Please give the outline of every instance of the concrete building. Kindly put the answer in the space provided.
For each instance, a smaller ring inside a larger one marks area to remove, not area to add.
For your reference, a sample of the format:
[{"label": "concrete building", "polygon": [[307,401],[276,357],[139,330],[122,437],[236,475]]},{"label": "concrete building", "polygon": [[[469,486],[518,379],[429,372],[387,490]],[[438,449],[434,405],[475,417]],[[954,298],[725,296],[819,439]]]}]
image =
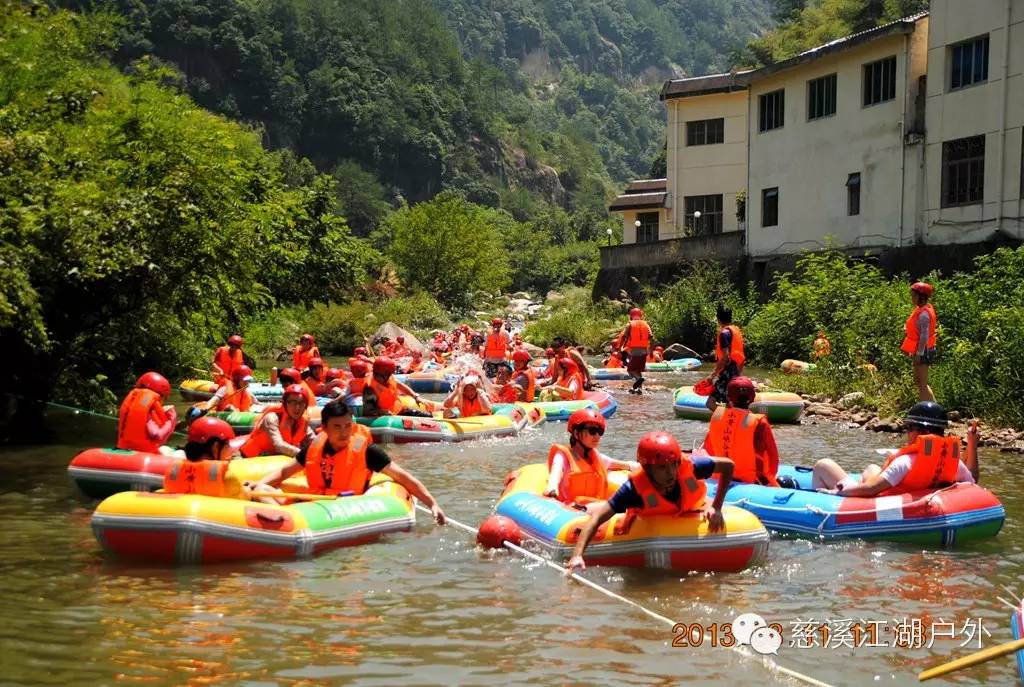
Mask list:
[{"label": "concrete building", "polygon": [[831,42],[784,61],[755,70],[668,81],[660,93],[667,110],[667,179],[658,181],[656,206],[632,208],[639,196],[629,189],[608,208],[624,216],[624,246],[602,248],[602,270],[636,268],[703,258],[740,261],[749,278],[764,282],[773,264],[791,265],[796,253],[832,246],[862,255],[922,257],[921,247],[959,245],[955,255],[962,260],[987,251],[992,240],[1024,241],[1024,0],[932,0],[930,11]]}]

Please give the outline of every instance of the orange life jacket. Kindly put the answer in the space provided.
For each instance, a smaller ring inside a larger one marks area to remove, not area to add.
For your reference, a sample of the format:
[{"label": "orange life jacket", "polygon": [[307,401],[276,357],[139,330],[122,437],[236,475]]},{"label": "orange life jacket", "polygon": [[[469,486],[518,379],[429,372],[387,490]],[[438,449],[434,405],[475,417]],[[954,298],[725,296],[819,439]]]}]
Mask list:
[{"label": "orange life jacket", "polygon": [[917,327],[918,316],[923,312],[928,312],[930,316],[928,339],[926,345],[926,350],[935,348],[936,342],[936,330],[937,320],[935,310],[930,303],[923,306],[916,307],[906,321],[905,326],[905,337],[901,345],[901,350],[909,355],[915,355],[918,349],[919,343],[919,337]]},{"label": "orange life jacket", "polygon": [[131,390],[120,406],[118,421],[117,448],[155,453],[159,450],[160,442],[150,438],[146,428],[150,418],[162,426],[168,419],[161,403],[161,395],[149,389],[138,388]]},{"label": "orange life jacket", "polygon": [[241,446],[240,451],[245,457],[251,457],[263,454],[269,454],[275,450],[273,443],[268,433],[263,427],[263,421],[266,416],[272,413],[277,415],[280,433],[283,440],[292,446],[299,447],[307,435],[307,420],[304,416],[290,428],[286,428],[286,422],[291,425],[291,420],[281,405],[275,405],[267,408],[261,413],[254,424],[254,428],[245,443]]},{"label": "orange life jacket", "polygon": [[911,456],[911,469],[899,484],[885,491],[880,495],[894,495],[916,490],[940,488],[955,483],[960,461],[961,450],[960,439],[955,436],[920,435],[913,444],[906,445],[887,459],[883,466],[883,470],[897,458],[904,455]]},{"label": "orange life jacket", "polygon": [[508,336],[502,331],[495,335],[493,331],[487,334],[485,341],[485,348],[484,355],[485,359],[506,359],[509,341]]},{"label": "orange life jacket", "polygon": [[316,357],[321,357],[317,346],[311,346],[309,350],[303,350],[302,345],[297,345],[293,350],[293,367],[301,371],[309,368],[309,361]]},{"label": "orange life jacket", "polygon": [[[729,356],[741,370],[745,362],[744,343],[741,331],[736,325],[729,324],[723,327],[722,330],[729,330],[732,334],[732,340],[730,345]],[[722,360],[724,355],[720,342],[720,336],[716,336],[715,348],[717,360]]]},{"label": "orange life jacket", "polygon": [[377,405],[381,412],[392,414],[397,414],[404,408],[397,385],[397,380],[391,375],[386,384],[382,384],[374,377],[369,377],[369,385],[375,394],[377,399]]},{"label": "orange life jacket", "polygon": [[490,411],[485,411],[480,395],[482,393],[478,388],[477,395],[474,399],[470,400],[463,395],[461,396],[459,409],[460,411],[460,417],[465,418],[492,414]]},{"label": "orange life jacket", "polygon": [[536,372],[528,365],[522,369],[514,370],[512,374],[512,382],[518,378],[523,377],[527,380],[524,389],[524,398],[525,402],[531,403],[535,400],[536,384]]},{"label": "orange life jacket", "polygon": [[646,321],[641,319],[636,319],[629,322],[625,339],[624,346],[629,349],[640,348],[648,348],[650,343],[651,333],[650,327]]},{"label": "orange life jacket", "polygon": [[822,358],[831,354],[831,348],[830,343],[827,338],[819,337],[815,339],[813,346],[813,353],[815,358],[818,359]]},{"label": "orange life jacket", "polygon": [[302,381],[303,385],[308,392],[306,395],[307,400],[311,407],[316,406],[316,397],[322,385],[321,381],[311,376],[309,376]]},{"label": "orange life jacket", "polygon": [[569,375],[562,375],[556,382],[556,386],[567,388],[571,388],[571,382],[575,379],[576,385],[571,400],[580,400],[583,398],[584,384],[584,379],[581,373],[575,372]]},{"label": "orange life jacket", "polygon": [[406,372],[411,373],[421,371],[423,368],[424,362],[422,359],[418,360],[412,359],[406,367]]},{"label": "orange life jacket", "polygon": [[234,389],[233,384],[229,381],[226,386],[228,390],[224,397],[217,403],[216,411],[224,411],[228,410],[230,406],[239,411],[248,412],[254,403],[254,398],[248,389]]},{"label": "orange life jacket", "polygon": [[680,486],[681,497],[679,504],[668,501],[654,486],[642,468],[631,472],[629,477],[633,484],[635,490],[640,497],[644,505],[641,512],[645,515],[678,515],[699,509],[704,503],[706,492],[706,486],[703,480],[697,479],[694,474],[693,463],[685,456],[680,462],[677,478]]},{"label": "orange life jacket", "polygon": [[577,458],[573,452],[570,446],[555,444],[550,447],[547,460],[549,474],[552,468],[555,456],[560,453],[567,458],[568,470],[566,477],[567,490],[565,494],[559,494],[559,498],[564,499],[566,503],[583,502],[604,499],[607,494],[608,484],[606,467],[596,451],[591,452],[594,459],[590,460]]},{"label": "orange life jacket", "polygon": [[215,352],[213,362],[223,371],[221,376],[216,375],[218,384],[222,384],[225,379],[230,380],[235,369],[245,364],[241,349],[236,349],[232,355],[229,346],[220,346]]},{"label": "orange life jacket", "polygon": [[164,478],[164,489],[167,493],[180,494],[193,494],[218,497],[223,497],[227,495],[225,480],[229,465],[228,461],[208,460],[191,461],[183,459],[171,464]]},{"label": "orange life jacket", "polygon": [[328,439],[325,433],[320,434],[310,445],[306,451],[305,472],[308,485],[312,493],[327,494],[339,494],[343,492],[350,492],[354,495],[364,494],[372,473],[366,463],[366,450],[373,441],[370,430],[363,425],[353,424],[352,431],[346,448],[329,456],[324,454]]},{"label": "orange life jacket", "polygon": [[348,383],[348,395],[362,395],[364,389],[367,382],[368,377],[353,377]]},{"label": "orange life jacket", "polygon": [[705,450],[711,455],[731,458],[735,465],[732,479],[745,483],[778,486],[776,478],[778,468],[777,459],[773,465],[770,458],[764,451],[758,452],[755,447],[755,439],[757,427],[762,424],[770,426],[766,417],[748,410],[727,407],[720,405],[711,417],[708,433],[704,443]]},{"label": "orange life jacket", "polygon": [[617,352],[612,352],[606,364],[606,368],[616,369],[624,367],[621,357]]}]

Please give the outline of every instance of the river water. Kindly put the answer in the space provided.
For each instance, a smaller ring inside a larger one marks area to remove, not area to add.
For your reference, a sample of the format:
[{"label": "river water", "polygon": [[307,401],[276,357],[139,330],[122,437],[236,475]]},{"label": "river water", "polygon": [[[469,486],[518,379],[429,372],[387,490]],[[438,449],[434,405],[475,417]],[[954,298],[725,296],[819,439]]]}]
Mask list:
[{"label": "river water", "polygon": [[[88,524],[93,504],[80,496],[66,478],[66,463],[83,447],[112,444],[112,421],[54,410],[46,443],[0,450],[0,617],[0,684],[278,685],[513,684],[549,685],[792,684],[757,660],[711,644],[711,630],[743,612],[755,612],[785,628],[777,663],[834,685],[915,684],[920,669],[1010,639],[1009,610],[995,597],[1024,592],[1023,463],[1021,456],[986,452],[982,456],[983,483],[1004,501],[1008,522],[996,539],[951,551],[866,542],[826,543],[773,537],[766,562],[740,574],[683,576],[659,571],[590,568],[585,576],[675,621],[703,626],[706,634],[700,647],[673,647],[671,628],[545,568],[507,553],[480,552],[466,533],[452,527],[438,528],[421,514],[413,532],[391,535],[374,544],[332,552],[313,560],[164,569],[106,560]],[[551,423],[514,438],[462,444],[391,447],[388,452],[427,485],[450,516],[475,526],[490,512],[508,471],[526,463],[544,461],[550,443],[565,439],[565,426]],[[602,443],[603,451],[626,459],[646,430],[670,429],[685,447],[702,438],[706,425],[673,418],[670,388],[636,398],[614,383],[621,404]],[[874,448],[896,445],[897,437],[826,425],[778,426],[775,434],[785,462],[809,463],[827,455],[858,469],[875,459]],[[951,676],[949,684],[1013,684],[1017,673],[1009,656]],[[848,618],[877,629],[878,635],[857,648],[842,645],[842,622]],[[827,645],[800,632],[811,622],[834,629]],[[653,378],[671,387],[697,380],[693,373]],[[896,647],[897,633],[914,647]]]}]

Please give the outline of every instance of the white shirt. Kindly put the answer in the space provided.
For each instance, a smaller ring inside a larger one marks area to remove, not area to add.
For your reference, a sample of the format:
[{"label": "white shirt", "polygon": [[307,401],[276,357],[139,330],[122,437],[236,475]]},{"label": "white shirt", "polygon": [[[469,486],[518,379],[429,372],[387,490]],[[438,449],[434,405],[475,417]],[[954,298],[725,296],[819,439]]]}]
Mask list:
[{"label": "white shirt", "polygon": [[[912,455],[904,455],[897,458],[886,468],[882,472],[879,476],[892,486],[896,486],[904,479],[911,469],[912,463]],[[975,480],[970,470],[961,459],[959,463],[955,482],[975,483]]]}]

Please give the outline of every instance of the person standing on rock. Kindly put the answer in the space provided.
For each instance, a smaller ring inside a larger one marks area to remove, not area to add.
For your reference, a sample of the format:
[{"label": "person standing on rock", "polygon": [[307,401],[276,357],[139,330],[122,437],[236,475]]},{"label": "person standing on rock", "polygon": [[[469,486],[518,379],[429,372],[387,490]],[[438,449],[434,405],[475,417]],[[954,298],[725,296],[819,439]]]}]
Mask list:
[{"label": "person standing on rock", "polygon": [[716,318],[719,329],[716,339],[716,346],[715,350],[716,364],[711,379],[714,384],[714,388],[708,398],[707,407],[713,413],[720,402],[726,402],[728,397],[727,390],[730,381],[742,374],[745,361],[744,344],[741,329],[732,323],[732,310],[724,305],[718,304]]},{"label": "person standing on rock", "polygon": [[630,393],[642,395],[643,377],[653,336],[650,326],[643,318],[642,309],[634,307],[630,312],[630,321],[618,337],[623,351],[628,353],[627,372],[634,380]]},{"label": "person standing on rock", "polygon": [[905,337],[901,345],[901,350],[912,358],[914,380],[917,387],[920,401],[934,401],[935,397],[928,383],[929,367],[935,356],[937,319],[935,311],[929,300],[935,289],[930,284],[918,281],[911,286],[911,299],[915,307],[905,324]]}]

